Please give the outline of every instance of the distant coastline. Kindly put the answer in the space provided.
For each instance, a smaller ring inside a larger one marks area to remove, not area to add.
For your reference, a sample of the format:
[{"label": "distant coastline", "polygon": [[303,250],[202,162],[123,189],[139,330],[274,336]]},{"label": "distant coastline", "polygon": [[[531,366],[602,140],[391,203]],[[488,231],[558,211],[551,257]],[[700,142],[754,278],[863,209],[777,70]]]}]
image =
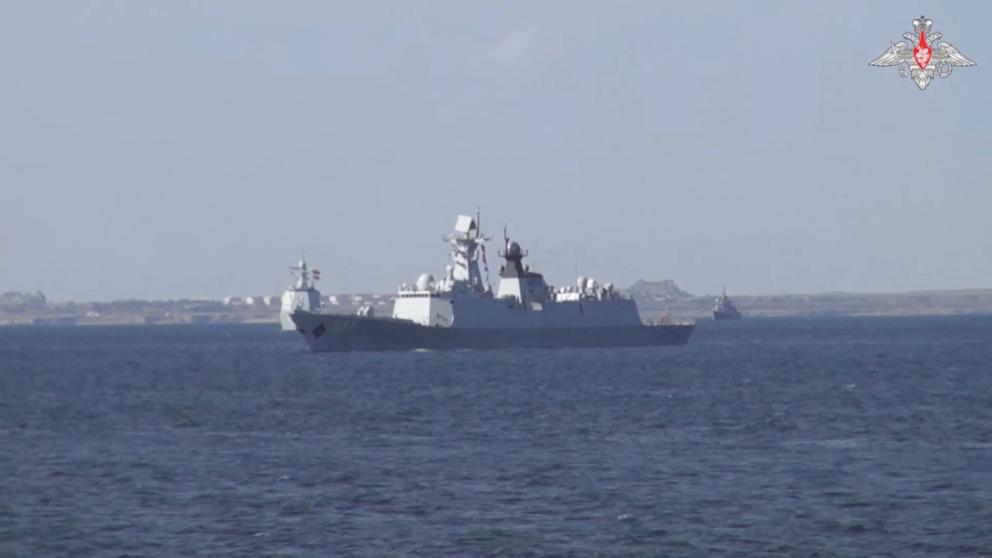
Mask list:
[{"label": "distant coastline", "polygon": [[[280,306],[278,297],[229,297],[224,300],[177,300],[161,301],[127,300],[104,302],[51,302],[42,293],[4,293],[0,298],[0,326],[23,325],[130,325],[187,324],[276,323]],[[890,316],[992,314],[992,289],[964,289],[960,290],[932,290],[897,293],[837,293],[758,295],[731,295],[736,306],[748,317],[837,316]],[[670,281],[651,282],[640,281],[625,292],[634,297],[644,318],[651,320],[664,316],[704,319],[711,317],[714,295],[693,295],[679,289]],[[393,295],[368,293],[347,293],[322,297],[327,310],[337,313],[353,313],[362,305],[371,304],[379,315],[390,315]]]},{"label": "distant coastline", "polygon": [[[934,290],[897,293],[832,293],[765,295],[731,295],[735,306],[747,317],[842,316],[913,316],[938,315],[992,314],[992,289],[966,289],[962,290]],[[639,306],[642,314],[665,313],[675,316],[696,317],[710,317],[715,295],[668,301],[652,299],[640,301]]]},{"label": "distant coastline", "polygon": [[[887,316],[992,314],[992,289],[968,289],[950,290],[944,289],[886,293],[861,293],[837,292],[802,294],[751,295],[728,292],[735,306],[747,317],[838,316]],[[697,296],[680,289],[672,280],[654,281],[641,280],[632,285],[627,291],[637,299],[640,312],[647,318],[657,317],[659,313],[673,316],[697,318],[712,317],[712,308],[717,294]]]}]

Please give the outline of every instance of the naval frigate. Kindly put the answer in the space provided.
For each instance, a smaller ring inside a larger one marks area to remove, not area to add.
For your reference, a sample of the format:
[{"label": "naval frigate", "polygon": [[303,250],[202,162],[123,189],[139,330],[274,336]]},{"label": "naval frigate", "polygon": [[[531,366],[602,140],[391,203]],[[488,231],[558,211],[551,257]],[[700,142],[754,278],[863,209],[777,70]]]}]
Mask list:
[{"label": "naval frigate", "polygon": [[555,288],[547,284],[542,276],[523,263],[528,254],[517,241],[511,241],[504,230],[504,247],[498,254],[503,260],[495,293],[489,284],[485,242],[492,239],[480,231],[480,218],[477,211],[475,216],[459,215],[453,233],[443,238],[450,244],[452,260],[439,280],[428,274],[421,275],[413,285],[401,285],[390,317],[377,317],[371,308],[364,308],[354,315],[331,314],[297,308],[289,316],[313,351],[448,349],[605,347],[684,345],[693,333],[694,323],[667,320],[663,323],[646,324],[640,319],[635,301],[617,291],[611,283],[600,284],[591,278],[579,277],[574,286]]}]

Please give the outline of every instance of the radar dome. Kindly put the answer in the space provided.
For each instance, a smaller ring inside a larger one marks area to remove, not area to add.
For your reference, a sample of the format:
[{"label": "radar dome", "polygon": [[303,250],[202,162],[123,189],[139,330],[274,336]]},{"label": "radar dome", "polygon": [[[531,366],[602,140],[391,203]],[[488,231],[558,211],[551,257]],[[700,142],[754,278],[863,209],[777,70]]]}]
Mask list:
[{"label": "radar dome", "polygon": [[516,242],[510,242],[507,251],[507,255],[515,257],[521,255],[521,250],[520,245]]},{"label": "radar dome", "polygon": [[416,287],[418,291],[425,291],[430,289],[434,282],[434,278],[431,274],[424,273],[419,276],[416,282]]},{"label": "radar dome", "polygon": [[580,292],[586,288],[587,281],[587,278],[584,276],[579,276],[576,281],[576,286]]}]

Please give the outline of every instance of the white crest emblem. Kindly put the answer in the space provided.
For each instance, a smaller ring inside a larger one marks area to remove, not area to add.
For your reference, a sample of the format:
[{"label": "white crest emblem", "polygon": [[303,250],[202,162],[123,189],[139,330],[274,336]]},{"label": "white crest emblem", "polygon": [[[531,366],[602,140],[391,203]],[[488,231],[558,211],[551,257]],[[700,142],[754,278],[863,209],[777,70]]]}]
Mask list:
[{"label": "white crest emblem", "polygon": [[912,79],[921,90],[925,89],[935,75],[944,78],[950,77],[953,67],[975,66],[975,62],[966,57],[951,44],[941,40],[942,34],[938,32],[931,32],[933,21],[923,16],[913,20],[914,32],[905,32],[902,37],[907,40],[891,44],[890,48],[869,64],[873,66],[897,66],[900,77]]}]

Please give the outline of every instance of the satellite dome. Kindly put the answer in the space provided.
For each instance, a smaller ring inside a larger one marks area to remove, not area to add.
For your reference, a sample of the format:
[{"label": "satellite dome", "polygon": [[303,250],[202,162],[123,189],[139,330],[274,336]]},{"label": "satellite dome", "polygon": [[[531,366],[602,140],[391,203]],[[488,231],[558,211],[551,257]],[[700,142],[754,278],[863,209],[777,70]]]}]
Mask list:
[{"label": "satellite dome", "polygon": [[507,255],[515,257],[521,255],[521,249],[519,243],[515,242],[510,242],[507,251]]},{"label": "satellite dome", "polygon": [[415,284],[418,291],[425,291],[430,289],[434,282],[434,278],[431,274],[424,273],[419,276]]},{"label": "satellite dome", "polygon": [[305,260],[300,260],[297,267],[304,268],[306,267],[306,263]]},{"label": "satellite dome", "polygon": [[576,286],[580,292],[586,288],[587,281],[587,278],[584,276],[579,276],[576,281]]}]

